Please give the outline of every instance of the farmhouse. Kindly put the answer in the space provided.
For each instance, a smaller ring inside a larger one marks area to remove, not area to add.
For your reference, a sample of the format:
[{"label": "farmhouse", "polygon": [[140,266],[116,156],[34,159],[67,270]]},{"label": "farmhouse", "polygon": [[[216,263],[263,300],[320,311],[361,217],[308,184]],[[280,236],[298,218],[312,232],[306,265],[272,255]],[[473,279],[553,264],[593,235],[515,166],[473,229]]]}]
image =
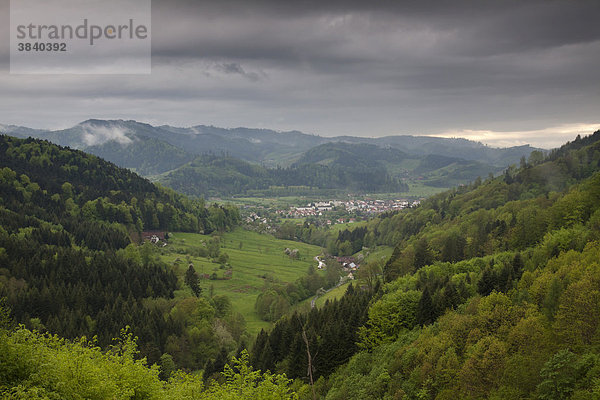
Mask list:
[{"label": "farmhouse", "polygon": [[143,240],[147,240],[154,244],[158,244],[161,241],[166,244],[166,239],[167,233],[163,231],[144,231],[146,232],[142,232],[142,236]]}]

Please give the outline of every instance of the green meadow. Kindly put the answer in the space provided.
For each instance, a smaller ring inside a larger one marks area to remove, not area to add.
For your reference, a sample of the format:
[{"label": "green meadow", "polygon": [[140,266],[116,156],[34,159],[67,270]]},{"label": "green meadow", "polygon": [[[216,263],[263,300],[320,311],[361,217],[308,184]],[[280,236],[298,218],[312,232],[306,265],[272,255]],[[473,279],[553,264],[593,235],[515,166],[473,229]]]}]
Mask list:
[{"label": "green meadow", "polygon": [[336,234],[346,229],[351,230],[355,229],[359,227],[364,226],[366,225],[366,221],[357,221],[359,222],[344,223],[338,224],[334,224],[329,227],[330,232]]},{"label": "green meadow", "polygon": [[449,189],[449,188],[436,187],[428,186],[420,182],[417,181],[409,183],[409,191],[402,194],[406,197],[411,197],[426,198],[445,191]]},{"label": "green meadow", "polygon": [[351,282],[355,285],[357,285],[357,281],[349,281],[331,290],[324,295],[319,297],[315,302],[315,307],[319,308],[325,305],[326,301],[329,300],[330,302],[336,299],[340,299],[345,293],[350,283]]},{"label": "green meadow", "polygon": [[[233,309],[243,315],[247,324],[247,331],[254,336],[263,328],[268,328],[270,323],[260,320],[254,309],[256,299],[267,281],[272,280],[284,283],[291,282],[307,274],[309,267],[317,267],[314,257],[322,253],[322,247],[291,241],[277,239],[270,235],[260,234],[239,228],[221,235],[221,253],[226,253],[229,257],[228,265],[233,269],[231,279],[224,279],[226,268],[222,268],[220,263],[213,262],[207,257],[200,257],[195,255],[197,249],[208,245],[213,236],[189,233],[170,233],[169,244],[163,251],[161,257],[164,261],[173,266],[181,282],[182,289],[175,294],[179,297],[192,296],[190,289],[182,281],[189,264],[192,263],[196,271],[201,277],[205,274],[211,275],[215,272],[218,279],[200,279],[200,285],[204,293],[211,293],[215,295],[226,295],[231,301]],[[285,248],[298,249],[299,257],[294,260],[284,253]]]},{"label": "green meadow", "polygon": [[[385,263],[391,256],[394,248],[390,246],[377,246],[369,251],[365,258],[364,262],[368,263],[376,261],[381,261]],[[363,250],[362,253],[366,253]]]}]

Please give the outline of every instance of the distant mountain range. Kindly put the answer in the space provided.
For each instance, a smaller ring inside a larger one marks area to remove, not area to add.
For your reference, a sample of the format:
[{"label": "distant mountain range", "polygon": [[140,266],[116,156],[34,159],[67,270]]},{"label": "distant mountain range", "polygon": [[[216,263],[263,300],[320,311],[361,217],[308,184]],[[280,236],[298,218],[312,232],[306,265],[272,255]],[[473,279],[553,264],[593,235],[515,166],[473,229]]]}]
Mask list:
[{"label": "distant mountain range", "polygon": [[186,128],[167,126],[155,126],[134,121],[112,120],[87,120],[71,128],[53,131],[14,126],[0,126],[0,132],[19,137],[34,137],[91,153],[189,194],[196,195],[225,195],[246,194],[271,187],[306,186],[321,190],[340,190],[386,192],[407,190],[407,183],[416,182],[435,187],[449,187],[468,182],[477,177],[499,172],[537,149],[527,145],[507,148],[493,148],[471,140],[418,136],[393,136],[378,138],[343,136],[327,138],[295,131],[279,132],[273,130],[242,128],[227,129],[202,125]]}]

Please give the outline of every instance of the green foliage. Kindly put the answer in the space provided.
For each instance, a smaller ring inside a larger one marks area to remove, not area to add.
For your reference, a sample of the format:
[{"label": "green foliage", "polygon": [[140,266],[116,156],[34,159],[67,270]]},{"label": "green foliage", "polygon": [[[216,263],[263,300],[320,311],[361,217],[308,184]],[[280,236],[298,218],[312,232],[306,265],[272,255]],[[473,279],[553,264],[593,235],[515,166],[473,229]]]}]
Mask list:
[{"label": "green foliage", "polygon": [[[403,274],[411,272],[436,260],[453,261],[486,255],[509,249],[525,249],[546,241],[554,256],[566,248],[580,248],[589,239],[581,233],[587,234],[583,227],[597,211],[600,201],[598,165],[597,161],[600,157],[600,145],[596,142],[584,148],[566,145],[560,152],[551,154],[542,162],[536,161],[535,165],[526,165],[523,169],[508,168],[503,177],[492,178],[480,183],[466,186],[433,196],[425,201],[415,210],[407,210],[392,214],[385,214],[367,224],[368,233],[373,233],[376,244],[396,245],[393,256],[387,263],[385,272],[386,280],[390,281]],[[563,234],[555,232],[564,229]]]},{"label": "green foliage", "polygon": [[[116,223],[125,225],[125,235],[128,231],[155,230],[175,230],[195,232],[201,231],[226,230],[239,223],[239,211],[234,207],[213,205],[207,209],[202,201],[192,201],[168,189],[159,187],[127,170],[90,155],[32,139],[20,139],[0,136],[0,168],[3,172],[0,179],[3,195],[2,206],[17,213],[27,206],[26,214],[44,220],[60,219],[65,230],[74,235],[77,243],[91,246],[110,241],[118,232],[111,232],[103,237],[98,235],[109,226],[103,223]],[[37,157],[47,159],[50,165],[36,163]]]},{"label": "green foliage", "polygon": [[[403,238],[387,266],[386,278],[391,282],[384,286],[384,295],[370,306],[368,323],[360,329],[364,349],[330,377],[328,398],[344,398],[511,399],[516,398],[565,399],[593,399],[599,396],[598,345],[600,341],[600,246],[593,217],[600,206],[598,162],[600,154],[597,139],[600,133],[586,146],[569,144],[543,161],[537,154],[519,170],[509,169],[502,179],[492,179],[464,190],[447,193],[428,200],[418,209],[382,218],[368,227],[384,234],[387,228],[400,231]],[[397,322],[399,317],[414,314],[417,322],[426,325],[421,329],[409,330]],[[416,305],[405,299],[412,293],[421,296]],[[436,260],[455,261],[446,264]]]},{"label": "green foliage", "polygon": [[361,347],[369,349],[374,347],[383,342],[387,342],[396,339],[403,331],[412,329],[416,325],[417,310],[420,304],[421,294],[419,291],[397,291],[383,296],[382,298],[369,308],[369,317],[365,328],[361,328],[359,332],[359,336],[361,340]]},{"label": "green foliage", "polygon": [[185,282],[190,288],[196,297],[200,297],[201,289],[199,285],[199,278],[192,264],[190,264],[188,270],[186,271],[185,278],[184,277]]},{"label": "green foliage", "polygon": [[186,194],[198,196],[217,196],[247,194],[254,194],[260,191],[274,192],[278,195],[302,194],[336,190],[367,192],[393,192],[408,191],[408,186],[400,180],[392,177],[383,165],[372,165],[365,157],[356,158],[351,162],[336,163],[329,165],[318,163],[297,163],[287,168],[268,168],[231,157],[210,155],[205,155],[196,158],[191,162],[165,175],[160,181],[166,185]]},{"label": "green foliage", "polygon": [[[570,250],[546,261],[545,266],[522,274],[517,283],[504,293],[494,291],[486,297],[472,297],[463,305],[436,318],[434,323],[422,329],[410,331],[397,323],[399,317],[416,309],[405,298],[421,285],[428,291],[446,280],[439,275],[450,274],[449,281],[460,283],[465,276],[482,275],[492,259],[459,262],[445,269],[428,266],[412,276],[405,277],[385,286],[386,293],[369,309],[369,321],[360,331],[364,347],[375,355],[370,362],[366,352],[359,353],[349,364],[331,377],[332,386],[328,395],[335,398],[360,381],[366,385],[376,377],[369,371],[385,368],[394,384],[383,384],[384,392],[374,398],[399,395],[430,398],[532,398],[594,398],[599,373],[597,347],[600,335],[598,298],[600,265],[600,242],[591,242],[580,252]],[[509,263],[511,267],[529,263],[533,253],[496,255],[493,262]],[[441,289],[430,296],[434,307],[440,296],[447,289]],[[349,375],[350,365],[359,370]],[[360,370],[355,363],[368,363]],[[469,290],[472,294],[475,288],[473,282]],[[571,350],[558,351],[567,347]]]},{"label": "green foliage", "polygon": [[252,353],[252,364],[261,369],[274,371],[285,372],[292,378],[307,379],[307,362],[306,346],[302,337],[303,330],[307,332],[311,353],[313,357],[313,375],[316,379],[321,376],[326,377],[333,372],[335,368],[346,362],[358,349],[356,343],[358,339],[357,328],[366,322],[369,301],[375,292],[368,290],[356,290],[350,284],[345,294],[340,300],[328,301],[320,309],[314,308],[306,316],[298,313],[283,318],[278,321],[270,333],[263,331],[257,336]]},{"label": "green foliage", "polygon": [[567,350],[561,350],[550,358],[544,365],[540,373],[542,381],[538,386],[538,398],[542,400],[559,400],[568,399],[574,390],[577,377],[576,361],[577,359],[576,355]]},{"label": "green foliage", "polygon": [[285,375],[273,375],[269,373],[263,373],[254,369],[248,364],[249,356],[247,352],[243,351],[240,359],[233,357],[232,361],[233,366],[226,365],[223,374],[225,379],[225,383],[221,385],[213,385],[209,387],[202,398],[219,400],[224,399],[262,399],[267,400],[271,399],[275,400],[284,399],[297,399],[296,395],[290,392],[288,386],[290,382]]},{"label": "green foliage", "polygon": [[[13,331],[0,329],[0,396],[5,399],[140,399],[293,399],[297,396],[289,390],[289,381],[284,375],[274,375],[254,370],[248,365],[248,354],[244,351],[239,359],[232,358],[232,367],[226,365],[223,372],[224,384],[215,382],[207,388],[199,377],[181,372],[173,372],[172,360],[168,354],[162,355],[160,373],[158,365],[148,366],[145,359],[137,359],[138,350],[135,339],[125,329],[111,351],[103,352],[95,343],[84,338],[73,341],[67,341],[57,336],[45,335],[21,327]],[[171,377],[166,384],[159,380],[159,374]]]},{"label": "green foliage", "polygon": [[[139,336],[140,351],[153,364],[170,348],[178,351],[171,354],[178,367],[199,368],[217,352],[213,330],[214,311],[205,313],[193,330],[183,318],[177,321],[168,317],[177,301],[173,301],[178,283],[173,270],[158,259],[158,247],[148,242],[137,247],[141,231],[177,229],[191,232],[228,230],[240,221],[239,211],[236,207],[214,204],[206,208],[203,200],[193,201],[168,189],[159,187],[129,171],[90,155],[34,139],[17,139],[0,135],[0,264],[0,295],[5,297],[17,322],[70,339],[96,336],[98,345],[105,348],[122,326],[129,325],[134,333]],[[189,351],[189,346],[196,346],[197,352]],[[195,293],[200,294],[199,286],[194,286]]]},{"label": "green foliage", "polygon": [[84,338],[73,342],[67,341],[56,336],[47,336],[20,328],[13,332],[2,331],[0,372],[2,376],[0,390],[4,398],[80,399],[85,398],[147,399],[156,398],[155,394],[161,387],[158,377],[158,367],[146,367],[145,360],[136,360],[137,349],[131,334],[124,332],[113,351],[103,354],[93,341],[88,341]]}]

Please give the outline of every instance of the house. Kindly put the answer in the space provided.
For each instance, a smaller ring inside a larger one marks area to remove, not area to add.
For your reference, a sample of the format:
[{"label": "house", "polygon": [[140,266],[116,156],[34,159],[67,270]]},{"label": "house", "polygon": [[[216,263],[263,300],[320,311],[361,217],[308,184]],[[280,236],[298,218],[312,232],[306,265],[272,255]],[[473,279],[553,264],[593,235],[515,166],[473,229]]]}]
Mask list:
[{"label": "house", "polygon": [[336,258],[336,259],[342,266],[346,266],[348,264],[353,263],[356,261],[354,257],[343,257],[341,256]]},{"label": "house", "polygon": [[166,242],[166,239],[167,233],[163,231],[144,231],[146,232],[142,232],[142,236],[143,240],[147,240],[154,244],[158,244],[161,241]]}]

